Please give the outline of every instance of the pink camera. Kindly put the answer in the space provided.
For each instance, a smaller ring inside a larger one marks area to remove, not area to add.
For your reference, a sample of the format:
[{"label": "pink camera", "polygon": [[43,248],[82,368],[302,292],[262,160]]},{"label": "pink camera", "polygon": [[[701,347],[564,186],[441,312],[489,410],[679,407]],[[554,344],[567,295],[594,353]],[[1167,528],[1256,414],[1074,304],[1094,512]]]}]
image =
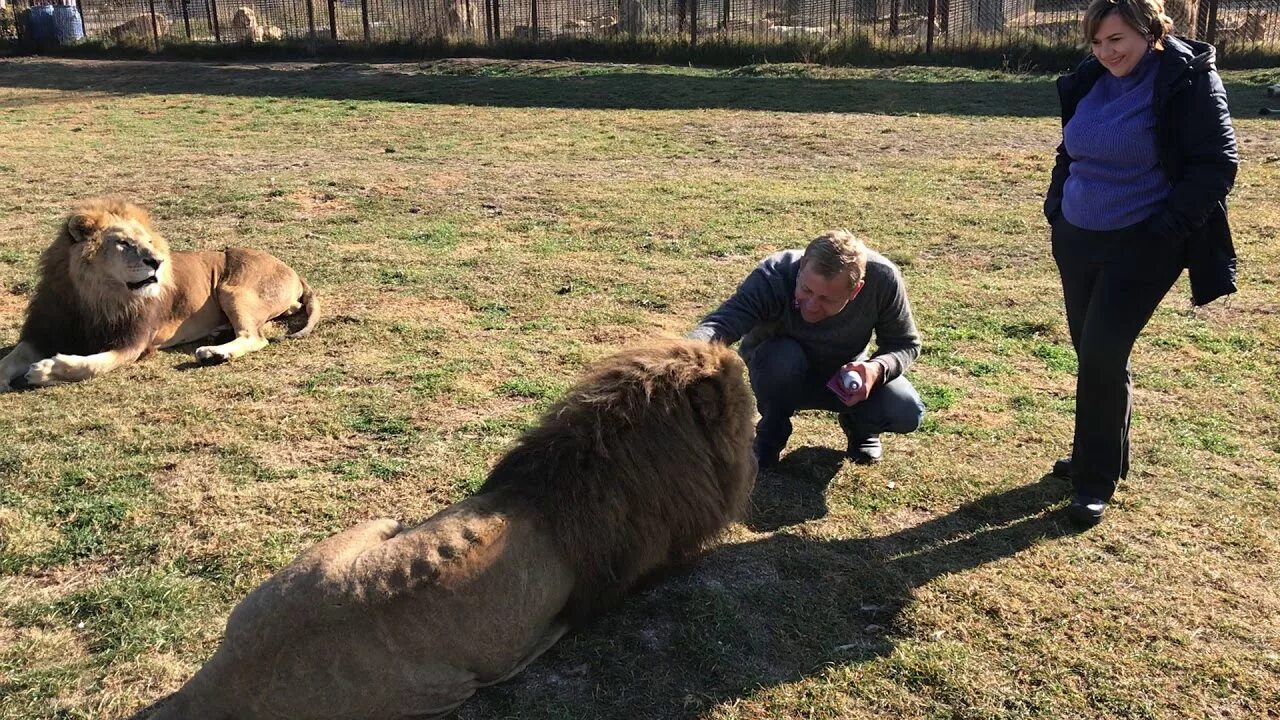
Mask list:
[{"label": "pink camera", "polygon": [[855,395],[862,387],[862,377],[854,371],[842,368],[827,381],[827,387],[839,397],[845,404],[849,404]]}]

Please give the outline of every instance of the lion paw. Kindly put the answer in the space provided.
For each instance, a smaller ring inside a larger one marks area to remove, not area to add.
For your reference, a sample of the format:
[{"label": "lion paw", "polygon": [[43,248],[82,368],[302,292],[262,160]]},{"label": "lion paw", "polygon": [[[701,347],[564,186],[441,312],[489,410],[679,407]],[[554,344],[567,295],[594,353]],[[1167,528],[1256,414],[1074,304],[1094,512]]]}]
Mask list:
[{"label": "lion paw", "polygon": [[23,378],[24,384],[36,387],[56,384],[63,381],[59,373],[62,363],[59,363],[57,356],[41,360],[31,365]]},{"label": "lion paw", "polygon": [[224,363],[230,360],[230,355],[212,346],[199,347],[195,352],[195,357],[198,362],[205,365],[211,365]]}]

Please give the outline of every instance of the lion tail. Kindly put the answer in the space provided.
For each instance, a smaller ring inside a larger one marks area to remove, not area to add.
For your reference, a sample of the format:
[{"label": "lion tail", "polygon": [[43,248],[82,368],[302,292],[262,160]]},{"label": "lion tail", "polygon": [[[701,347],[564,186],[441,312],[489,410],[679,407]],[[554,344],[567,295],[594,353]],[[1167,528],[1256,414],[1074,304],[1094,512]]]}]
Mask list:
[{"label": "lion tail", "polygon": [[299,277],[303,290],[300,300],[306,317],[305,325],[297,331],[290,333],[287,337],[293,339],[305,338],[310,334],[318,323],[320,315],[320,304],[312,289],[305,279]]}]

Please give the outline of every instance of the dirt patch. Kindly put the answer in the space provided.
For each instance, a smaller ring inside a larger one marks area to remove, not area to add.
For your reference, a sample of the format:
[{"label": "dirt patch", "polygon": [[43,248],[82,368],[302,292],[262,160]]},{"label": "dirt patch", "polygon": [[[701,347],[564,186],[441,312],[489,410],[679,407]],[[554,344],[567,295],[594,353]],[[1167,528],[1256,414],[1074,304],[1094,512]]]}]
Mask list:
[{"label": "dirt patch", "polygon": [[326,217],[351,210],[354,206],[348,201],[340,198],[332,193],[305,190],[292,192],[287,197],[298,207],[297,214],[301,219],[313,219]]}]

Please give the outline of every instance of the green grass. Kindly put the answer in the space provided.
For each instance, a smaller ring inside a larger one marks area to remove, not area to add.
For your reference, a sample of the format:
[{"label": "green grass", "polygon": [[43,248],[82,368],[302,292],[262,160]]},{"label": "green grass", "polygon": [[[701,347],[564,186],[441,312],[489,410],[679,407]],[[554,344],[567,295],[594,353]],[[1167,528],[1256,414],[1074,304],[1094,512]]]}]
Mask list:
[{"label": "green grass", "polygon": [[1280,285],[1280,203],[1280,124],[1253,116],[1276,69],[1225,73],[1243,160],[1231,204],[1243,292],[1190,316],[1182,279],[1135,348],[1134,467],[1104,525],[1073,535],[1058,515],[1066,487],[1042,475],[1070,446],[1075,364],[1039,204],[1060,130],[1050,75],[949,68],[842,69],[770,63],[728,69],[503,61],[302,66],[92,62],[34,58],[0,61],[0,348],[15,342],[40,251],[74,198],[121,192],[152,207],[158,226],[179,250],[248,244],[271,250],[305,275],[323,301],[324,319],[310,339],[278,343],[227,366],[187,369],[189,348],[161,353],[89,383],[0,397],[0,719],[121,718],[181,684],[211,653],[234,602],[313,542],[363,520],[386,515],[413,524],[479,487],[488,468],[595,357],[656,335],[681,335],[734,289],[759,258],[837,225],[851,228],[903,267],[926,352],[910,373],[930,411],[919,433],[887,438],[885,461],[868,469],[842,460],[843,437],[830,414],[802,413],[779,472],[763,475],[750,514],[698,563],[638,592],[620,609],[569,636],[514,680],[482,691],[459,712],[461,718],[1268,718],[1280,694],[1277,504],[1280,500]]}]

